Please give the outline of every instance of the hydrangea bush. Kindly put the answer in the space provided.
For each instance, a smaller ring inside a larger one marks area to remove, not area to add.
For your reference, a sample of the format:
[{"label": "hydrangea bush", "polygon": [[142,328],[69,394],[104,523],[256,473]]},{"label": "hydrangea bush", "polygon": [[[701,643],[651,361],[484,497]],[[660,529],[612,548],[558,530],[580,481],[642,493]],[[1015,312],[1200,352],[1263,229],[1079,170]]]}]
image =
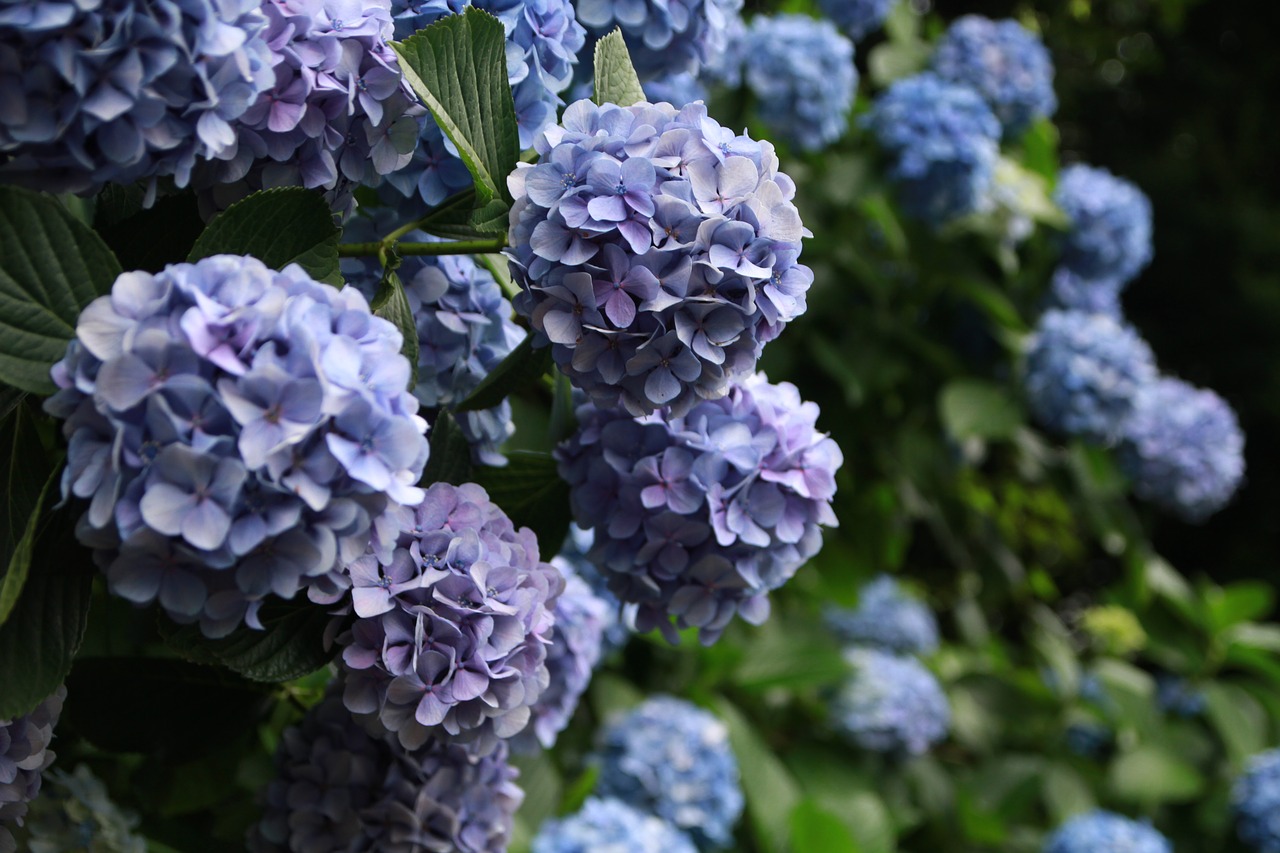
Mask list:
[{"label": "hydrangea bush", "polygon": [[1135,821],[1107,811],[1097,810],[1069,819],[1048,838],[1044,847],[1044,853],[1172,853],[1173,848],[1169,841],[1148,823]]},{"label": "hydrangea bush", "polygon": [[617,799],[591,797],[586,800],[579,811],[562,819],[547,821],[540,829],[532,844],[532,853],[592,853],[603,850],[616,850],[628,853],[694,853],[697,849],[686,835],[659,818],[645,813]]},{"label": "hydrangea bush", "polygon": [[838,729],[860,747],[873,752],[907,755],[920,755],[945,738],[951,721],[949,704],[937,680],[932,673],[915,659],[868,647],[850,647],[843,655],[853,672],[832,701],[833,720]]},{"label": "hydrangea bush", "polygon": [[1063,240],[1063,263],[1084,278],[1130,280],[1150,261],[1152,254],[1152,211],[1150,201],[1136,186],[1104,169],[1074,164],[1062,170],[1054,199],[1070,219],[1070,227]]},{"label": "hydrangea bush", "polygon": [[824,15],[832,21],[854,41],[858,42],[881,27],[894,5],[893,0],[820,0],[819,5]]},{"label": "hydrangea bush", "polygon": [[1280,750],[1272,749],[1251,757],[1243,773],[1235,780],[1230,797],[1236,814],[1237,829],[1240,839],[1259,853],[1273,853],[1280,850],[1280,766]]},{"label": "hydrangea bush", "polygon": [[872,646],[900,654],[929,655],[937,649],[939,640],[936,618],[926,605],[909,594],[891,577],[880,576],[860,590],[856,609],[849,609],[832,606],[827,608],[824,614],[827,624],[840,639],[851,644]]}]

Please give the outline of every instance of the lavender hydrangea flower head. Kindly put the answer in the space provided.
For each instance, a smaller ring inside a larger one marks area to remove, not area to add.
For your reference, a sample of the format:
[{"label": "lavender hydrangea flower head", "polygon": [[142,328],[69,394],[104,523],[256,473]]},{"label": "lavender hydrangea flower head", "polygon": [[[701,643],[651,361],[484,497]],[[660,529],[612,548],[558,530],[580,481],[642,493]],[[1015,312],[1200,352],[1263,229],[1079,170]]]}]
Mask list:
[{"label": "lavender hydrangea flower head", "polygon": [[1059,266],[1054,272],[1050,282],[1049,301],[1053,307],[1093,314],[1105,314],[1119,321],[1123,318],[1120,297],[1126,283],[1118,279],[1086,279],[1067,266]]},{"label": "lavender hydrangea flower head", "polygon": [[416,510],[403,512],[397,529],[383,541],[376,535],[369,552],[351,564],[356,623],[341,640],[346,646],[342,655],[347,681],[343,699],[353,713],[373,716],[411,750],[441,730],[477,754],[487,754],[524,728],[531,718],[531,708],[548,687],[547,648],[554,624],[554,604],[564,581],[554,566],[539,561],[537,540],[531,530],[516,528],[479,485],[435,483]]},{"label": "lavender hydrangea flower head", "polygon": [[1074,311],[1049,310],[1042,315],[1028,343],[1024,381],[1024,389],[1033,414],[1044,425],[1066,435],[1077,436],[1100,443],[1110,443],[1118,439],[1141,388],[1155,381],[1157,371],[1151,349],[1132,328],[1111,316]]},{"label": "lavender hydrangea flower head", "polygon": [[744,0],[641,0],[637,3],[618,0],[576,0],[577,17],[593,39],[602,37],[617,27],[621,29],[635,68],[642,81],[676,73],[687,72],[697,75],[705,64],[712,62],[726,51],[731,33],[740,18]]},{"label": "lavender hydrangea flower head", "polygon": [[532,842],[532,853],[597,853],[608,850],[617,853],[697,853],[697,849],[686,835],[659,818],[645,813],[617,799],[590,797],[578,812],[565,818],[547,820]]},{"label": "lavender hydrangea flower head", "polygon": [[999,120],[1008,139],[1018,136],[1037,118],[1052,116],[1058,104],[1053,89],[1053,65],[1048,51],[1039,37],[1012,19],[995,21],[979,15],[965,15],[953,21],[937,45],[932,62],[932,69],[941,78],[974,89],[984,98]]},{"label": "lavender hydrangea flower head", "polygon": [[112,592],[141,605],[157,601],[178,623],[198,623],[208,636],[224,636],[243,620],[256,627],[256,612],[268,595],[290,598],[305,588],[315,602],[334,602],[349,584],[343,567],[366,549],[370,528],[395,504],[415,505],[424,495],[416,486],[429,453],[417,400],[405,390],[409,374],[396,326],[371,314],[366,301],[353,287],[340,291],[314,281],[296,264],[276,273],[254,258],[222,255],[152,273],[124,272],[107,295],[85,307],[65,358],[52,371],[60,390],[45,406],[63,420],[69,447],[62,492],[90,501],[77,532],[96,551]]},{"label": "lavender hydrangea flower head", "polygon": [[608,577],[595,567],[587,556],[595,540],[594,532],[572,523],[559,553],[550,561],[566,576],[575,575],[585,582],[596,597],[606,604],[608,612],[605,623],[602,646],[602,655],[606,656],[613,651],[623,647],[632,634],[622,604],[609,588]]},{"label": "lavender hydrangea flower head", "polygon": [[828,626],[844,641],[860,645],[868,645],[901,654],[927,655],[937,650],[938,644],[938,628],[936,619],[927,606],[907,593],[892,577],[882,575],[863,587],[859,594],[857,607],[851,610],[831,607],[824,613]]},{"label": "lavender hydrangea flower head", "polygon": [[49,748],[66,696],[66,688],[60,685],[55,692],[40,703],[29,714],[9,720],[0,720],[0,843],[5,842],[6,824],[22,826],[30,803],[41,790],[42,772],[52,764],[56,754]]},{"label": "lavender hydrangea flower head", "polygon": [[1050,835],[1045,843],[1044,853],[1172,853],[1173,849],[1169,841],[1148,823],[1136,821],[1108,811],[1096,810],[1071,818]]},{"label": "lavender hydrangea flower head", "polygon": [[1243,773],[1236,779],[1232,791],[1231,799],[1237,822],[1237,831],[1240,839],[1259,853],[1280,853],[1280,749],[1272,749],[1253,756],[1248,762]]},{"label": "lavender hydrangea flower head", "polygon": [[1152,207],[1146,195],[1132,183],[1115,176],[1105,169],[1073,164],[1061,171],[1054,199],[1071,220],[1071,226],[1063,240],[1062,263],[1085,278],[1130,281],[1152,258]]},{"label": "lavender hydrangea flower head", "polygon": [[807,151],[821,150],[845,134],[857,86],[853,43],[839,32],[831,22],[796,14],[757,16],[750,22],[742,48],[749,60],[744,65],[745,82],[756,97],[758,117],[773,131]]},{"label": "lavender hydrangea flower head", "polygon": [[819,0],[819,6],[825,16],[830,19],[855,42],[861,41],[864,37],[879,29],[887,18],[893,5],[893,0]]},{"label": "lavender hydrangea flower head", "polygon": [[202,159],[225,156],[236,140],[233,125],[272,84],[271,55],[265,37],[266,19],[256,0],[190,0],[82,2],[63,0],[29,3],[6,0],[0,4],[0,90],[6,94],[0,107],[0,182],[14,182],[53,192],[90,193],[108,182],[126,182],[167,174],[185,187],[195,164]]},{"label": "lavender hydrangea flower head", "polygon": [[921,755],[946,737],[950,724],[950,708],[942,689],[934,675],[914,658],[900,656],[873,648],[853,647],[846,650],[844,657],[854,671],[832,700],[832,713],[840,730],[861,748],[877,752],[912,755]]},{"label": "lavender hydrangea flower head", "polygon": [[767,593],[785,583],[821,546],[821,526],[836,526],[830,505],[842,456],[834,441],[816,431],[817,405],[802,402],[796,388],[788,383],[771,385],[761,373],[734,387],[727,397],[700,403],[681,418],[665,410],[639,419],[588,404],[579,409],[580,431],[558,450],[561,476],[569,483],[576,522],[596,532],[589,559],[608,576],[611,590],[624,602],[637,606],[635,625],[640,632],[660,628],[671,642],[678,640],[674,628],[697,627],[703,644],[713,643],[736,613],[756,625],[768,617]]},{"label": "lavender hydrangea flower head", "polygon": [[622,406],[636,416],[664,406],[681,415],[701,400],[724,396],[732,382],[751,374],[762,346],[803,310],[812,272],[798,262],[801,238],[807,235],[793,202],[795,184],[780,171],[772,145],[732,134],[709,117],[703,104],[619,107],[580,101],[567,108],[563,125],[551,128],[537,139],[538,164],[521,167],[508,178],[516,202],[511,212],[511,270],[525,291],[515,299],[515,309],[532,321],[538,345],[550,343],[556,363],[599,407]]},{"label": "lavender hydrangea flower head", "polygon": [[69,774],[53,769],[46,774],[41,794],[32,803],[26,819],[25,829],[18,834],[25,850],[34,853],[62,853],[73,850],[89,853],[146,853],[146,840],[134,831],[140,821],[136,815],[125,812],[111,800],[106,787],[89,769],[88,765],[80,764]]},{"label": "lavender hydrangea flower head", "polygon": [[981,97],[970,88],[942,80],[935,74],[923,73],[894,82],[875,102],[863,121],[890,158],[889,176],[897,185],[903,208],[913,216],[936,225],[977,210],[990,191],[1001,132],[999,122]]},{"label": "lavender hydrangea flower head", "polygon": [[1162,378],[1140,389],[1130,417],[1125,421],[1120,448],[1120,464],[1132,480],[1135,494],[1191,522],[1202,521],[1226,505],[1244,478],[1244,436],[1233,409],[1212,390],[1198,389],[1178,379]]},{"label": "lavender hydrangea flower head", "polygon": [[329,853],[420,853],[501,853],[506,850],[523,793],[515,783],[519,772],[509,765],[504,744],[487,756],[477,757],[447,739],[433,737],[407,750],[391,734],[371,734],[358,724],[335,691],[310,710],[300,724],[284,731],[276,757],[276,778],[267,786],[263,820],[250,831],[249,848],[254,853]]},{"label": "lavender hydrangea flower head", "polygon": [[733,827],[742,812],[744,802],[740,784],[738,766],[729,743],[727,727],[717,717],[685,700],[658,694],[612,722],[603,730],[600,755],[601,769],[597,787],[600,796],[614,797],[648,814],[655,815],[687,834],[701,851],[724,848],[731,844]]}]

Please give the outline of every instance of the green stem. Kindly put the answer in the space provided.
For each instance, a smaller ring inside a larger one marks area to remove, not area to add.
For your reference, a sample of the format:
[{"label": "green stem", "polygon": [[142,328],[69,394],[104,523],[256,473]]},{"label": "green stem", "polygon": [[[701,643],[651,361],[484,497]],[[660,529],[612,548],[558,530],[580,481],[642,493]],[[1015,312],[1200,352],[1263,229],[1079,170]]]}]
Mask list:
[{"label": "green stem", "polygon": [[371,255],[380,256],[391,244],[401,256],[471,254],[498,252],[505,247],[506,241],[502,238],[492,238],[435,243],[388,243],[383,241],[339,244],[338,249],[339,256],[346,257]]}]

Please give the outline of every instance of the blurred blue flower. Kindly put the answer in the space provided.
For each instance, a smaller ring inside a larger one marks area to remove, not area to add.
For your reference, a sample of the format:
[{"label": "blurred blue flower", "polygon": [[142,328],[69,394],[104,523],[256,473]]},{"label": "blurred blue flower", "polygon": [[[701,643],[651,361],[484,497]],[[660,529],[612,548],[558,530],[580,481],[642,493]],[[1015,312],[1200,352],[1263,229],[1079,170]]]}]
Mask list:
[{"label": "blurred blue flower", "polygon": [[32,801],[25,828],[19,835],[28,853],[68,853],[73,850],[88,853],[146,853],[146,840],[134,831],[139,823],[138,816],[123,811],[110,797],[105,785],[90,772],[88,765],[80,764],[70,775],[55,769],[47,772],[40,796]]},{"label": "blurred blue flower", "polygon": [[1067,725],[1064,735],[1065,743],[1069,751],[1078,756],[1093,759],[1100,759],[1114,742],[1115,734],[1109,726],[1091,721],[1077,721]]},{"label": "blurred blue flower", "polygon": [[707,89],[699,79],[689,72],[681,72],[645,82],[644,89],[647,97],[654,103],[669,103],[676,107],[681,108],[696,101],[706,101],[708,97]]},{"label": "blurred blue flower", "polygon": [[1169,841],[1148,823],[1131,820],[1120,815],[1102,810],[1097,810],[1070,818],[1046,839],[1043,853],[1172,853],[1172,847]]},{"label": "blurred blue flower", "polygon": [[576,0],[577,17],[593,39],[601,38],[616,27],[621,29],[635,68],[642,81],[685,72],[697,75],[704,65],[713,62],[726,51],[730,36],[740,19],[744,0]]},{"label": "blurred blue flower", "polygon": [[882,26],[894,4],[894,0],[819,0],[819,6],[823,14],[830,19],[856,43]]},{"label": "blurred blue flower", "polygon": [[871,646],[899,654],[928,655],[936,651],[939,642],[937,621],[932,612],[926,605],[908,594],[892,577],[882,575],[860,589],[857,607],[853,610],[829,606],[824,613],[827,624],[840,638],[850,644]]},{"label": "blurred blue flower", "polygon": [[701,851],[726,848],[732,843],[732,829],[742,812],[744,802],[736,760],[729,743],[727,726],[712,714],[685,700],[658,694],[608,724],[601,734],[601,769],[597,787],[600,796],[614,797],[647,814],[653,814],[689,836]]},{"label": "blurred blue flower", "polygon": [[1152,257],[1152,208],[1147,196],[1133,184],[1101,168],[1074,165],[1061,170],[1054,199],[1071,220],[1070,228],[1063,239],[1062,263],[1084,279],[1099,280],[1111,279],[1126,282],[1136,276]]},{"label": "blurred blue flower", "polygon": [[1126,282],[1116,279],[1097,279],[1085,278],[1067,266],[1060,266],[1054,272],[1050,282],[1049,302],[1052,307],[1088,313],[1109,315],[1119,321],[1123,318],[1120,297]]},{"label": "blurred blue flower", "polygon": [[1160,673],[1156,680],[1157,691],[1156,695],[1157,705],[1165,712],[1178,717],[1191,718],[1199,716],[1205,712],[1207,705],[1206,697],[1203,691],[1184,678],[1168,673]]},{"label": "blurred blue flower", "polygon": [[845,651],[845,658],[854,671],[832,700],[832,714],[838,728],[861,748],[876,752],[912,755],[922,754],[946,737],[950,724],[950,708],[942,689],[934,675],[914,658],[904,657],[872,648],[852,647]]},{"label": "blurred blue flower", "polygon": [[649,853],[696,853],[697,849],[686,835],[659,818],[644,813],[616,799],[591,797],[587,799],[579,811],[568,817],[546,821],[532,842],[532,853]]},{"label": "blurred blue flower", "polygon": [[576,523],[572,523],[559,553],[551,561],[567,578],[570,573],[575,574],[588,584],[593,593],[607,605],[609,614],[606,620],[602,644],[604,657],[625,645],[632,634],[623,612],[623,606],[609,588],[608,577],[591,562],[587,555],[596,539],[593,531],[579,527]]},{"label": "blurred blue flower", "polygon": [[30,803],[41,790],[42,772],[53,763],[56,754],[49,748],[66,696],[65,686],[59,686],[54,693],[45,699],[28,714],[9,720],[0,720],[0,843],[11,840],[4,837],[7,832],[5,824],[22,826]]},{"label": "blurred blue flower", "polygon": [[1236,780],[1232,789],[1231,798],[1236,816],[1238,834],[1242,841],[1260,853],[1280,853],[1280,749],[1272,749],[1250,757],[1243,773]]}]

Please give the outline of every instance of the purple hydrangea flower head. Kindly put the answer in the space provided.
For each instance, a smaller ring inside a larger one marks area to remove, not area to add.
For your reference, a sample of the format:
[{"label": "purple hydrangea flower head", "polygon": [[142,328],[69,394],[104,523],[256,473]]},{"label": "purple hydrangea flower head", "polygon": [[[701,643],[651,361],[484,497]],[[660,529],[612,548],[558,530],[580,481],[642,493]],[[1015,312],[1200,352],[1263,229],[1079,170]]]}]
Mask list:
[{"label": "purple hydrangea flower head", "polygon": [[263,820],[250,831],[248,848],[255,853],[340,853],[499,853],[506,850],[523,793],[515,782],[519,772],[508,764],[505,745],[480,758],[445,738],[431,738],[407,750],[391,734],[371,733],[356,722],[335,690],[309,711],[300,724],[284,731],[276,757],[276,777],[266,789]]},{"label": "purple hydrangea flower head", "polygon": [[560,551],[551,561],[567,578],[572,574],[584,580],[596,597],[605,602],[608,610],[602,642],[604,656],[624,646],[630,637],[631,631],[621,603],[609,588],[608,577],[598,569],[587,556],[595,540],[594,532],[572,523]]},{"label": "purple hydrangea flower head", "polygon": [[0,129],[0,182],[12,182],[54,192],[90,193],[108,182],[130,182],[159,175],[173,176],[178,186],[185,186],[197,161],[225,156],[235,145],[234,125],[272,83],[271,54],[265,37],[266,19],[257,0],[119,0],[23,2],[0,1]]},{"label": "purple hydrangea flower head", "polygon": [[1156,369],[1152,350],[1130,326],[1110,316],[1074,311],[1049,310],[1042,315],[1028,343],[1024,381],[1024,389],[1033,414],[1045,426],[1067,435],[1102,443],[1111,443],[1118,439],[1141,388],[1155,381]]},{"label": "purple hydrangea flower head", "polygon": [[6,825],[22,826],[30,803],[41,790],[42,772],[52,764],[56,754],[49,748],[66,696],[66,689],[61,685],[54,693],[45,699],[26,715],[9,720],[0,720],[0,842],[5,841]]},{"label": "purple hydrangea flower head", "polygon": [[1036,118],[1052,116],[1058,104],[1053,89],[1053,65],[1048,51],[1039,37],[1012,19],[995,21],[979,15],[965,15],[953,21],[937,45],[932,62],[933,71],[946,80],[969,87],[980,93],[1000,121],[1006,137],[1012,138],[1021,134]]},{"label": "purple hydrangea flower head", "polygon": [[937,679],[918,660],[867,647],[851,647],[845,651],[845,659],[853,669],[852,674],[833,699],[832,710],[838,728],[857,745],[870,751],[919,756],[946,737],[950,724],[950,707]]},{"label": "purple hydrangea flower head", "polygon": [[1169,841],[1148,823],[1133,820],[1108,811],[1096,810],[1074,817],[1068,820],[1046,839],[1043,853],[1172,853],[1173,849]]},{"label": "purple hydrangea flower head", "polygon": [[1132,183],[1115,176],[1105,169],[1073,164],[1061,171],[1054,199],[1072,221],[1063,242],[1062,263],[1086,279],[1114,279],[1126,282],[1136,276],[1152,257],[1152,207],[1146,195]]},{"label": "purple hydrangea flower head", "polygon": [[977,210],[990,191],[1001,132],[999,122],[981,97],[970,88],[943,80],[933,73],[923,73],[896,81],[878,97],[863,122],[890,158],[889,175],[896,184],[904,209],[914,217],[936,225]]},{"label": "purple hydrangea flower head", "polygon": [[343,700],[352,712],[376,717],[407,748],[416,748],[441,730],[479,755],[491,752],[530,723],[532,707],[548,687],[547,648],[553,630],[555,602],[564,582],[556,568],[539,561],[537,539],[527,527],[518,530],[478,485],[432,485],[416,510],[404,512],[390,541],[375,540],[369,552],[351,564],[355,625],[342,638],[346,687]]},{"label": "purple hydrangea flower head", "polygon": [[664,406],[681,415],[699,400],[724,396],[733,381],[750,375],[763,344],[775,337],[786,323],[803,312],[812,272],[797,261],[804,230],[793,202],[795,184],[780,171],[772,145],[732,134],[709,117],[703,104],[619,107],[580,101],[567,108],[563,125],[551,128],[537,139],[538,162],[519,169],[508,179],[516,201],[511,213],[511,270],[525,291],[515,299],[515,309],[532,321],[538,345],[551,344],[554,361],[600,407],[622,406],[637,416]]},{"label": "purple hydrangea flower head", "polygon": [[807,151],[820,151],[844,135],[855,96],[858,75],[854,63],[854,46],[831,22],[797,14],[783,14],[775,16],[760,15],[752,19],[745,36],[741,52],[748,58],[743,68],[746,83],[756,97],[756,108],[760,118],[772,131]]},{"label": "purple hydrangea flower head", "polygon": [[224,255],[172,266],[158,274],[124,272],[107,295],[85,307],[66,356],[52,371],[60,390],[45,407],[61,419],[70,448],[62,492],[90,501],[77,532],[96,551],[113,592],[141,605],[155,601],[178,623],[198,622],[210,637],[228,633],[243,620],[254,626],[258,609],[269,594],[289,599],[305,588],[313,601],[334,602],[348,584],[343,567],[366,549],[371,526],[396,504],[416,504],[424,494],[416,485],[429,453],[417,400],[405,390],[410,367],[400,354],[401,336],[393,324],[372,315],[359,291],[320,285],[294,264],[276,273],[254,258]]},{"label": "purple hydrangea flower head", "polygon": [[718,400],[701,402],[681,418],[666,410],[639,419],[588,404],[578,409],[580,431],[558,449],[561,476],[569,483],[576,522],[596,533],[589,557],[608,577],[610,588],[622,602],[636,605],[635,627],[642,632],[658,627],[674,643],[675,628],[698,627],[702,643],[714,643],[736,612],[756,625],[768,617],[767,593],[785,583],[821,546],[821,526],[836,526],[830,505],[842,456],[834,441],[816,431],[817,405],[802,402],[796,388],[788,383],[773,385],[758,373]]},{"label": "purple hydrangea flower head", "polygon": [[88,765],[80,764],[70,774],[54,769],[46,772],[40,796],[33,801],[25,821],[25,828],[18,833],[24,849],[30,853],[61,853],[73,850],[97,853],[146,853],[146,840],[134,832],[140,821],[136,815],[124,811],[111,800],[107,788],[89,769]]},{"label": "purple hydrangea flower head", "polygon": [[1244,436],[1232,407],[1213,391],[1197,388],[1174,378],[1163,378],[1147,385],[1138,393],[1131,416],[1125,421],[1120,447],[1120,465],[1131,478],[1135,494],[1189,521],[1202,521],[1220,509],[1230,500],[1244,478]]},{"label": "purple hydrangea flower head", "polygon": [[715,716],[685,700],[658,694],[609,723],[601,734],[600,771],[597,787],[599,796],[613,797],[645,813],[655,815],[688,835],[700,851],[730,847],[733,828],[742,812],[744,802],[736,760],[729,743],[727,726]]},{"label": "purple hydrangea flower head", "polygon": [[743,0],[641,0],[637,3],[618,0],[576,0],[577,17],[593,40],[602,37],[615,28],[621,29],[636,70],[642,81],[683,72],[697,75],[704,65],[712,63],[725,52],[736,24],[740,23]]},{"label": "purple hydrangea flower head", "polygon": [[1157,675],[1156,684],[1157,690],[1156,695],[1157,705],[1165,712],[1178,717],[1187,718],[1194,718],[1204,713],[1207,707],[1207,700],[1204,692],[1186,679],[1166,672]]},{"label": "purple hydrangea flower head", "polygon": [[855,42],[861,41],[864,37],[879,29],[887,18],[893,5],[893,0],[819,0],[819,6],[823,14],[830,19]]},{"label": "purple hydrangea flower head", "polygon": [[547,820],[532,842],[532,853],[596,853],[601,850],[617,853],[697,853],[697,849],[685,834],[657,817],[645,813],[617,799],[590,797],[578,812],[565,818]]},{"label": "purple hydrangea flower head", "polygon": [[708,95],[706,87],[699,78],[688,72],[683,72],[664,76],[655,80],[647,81],[644,85],[647,97],[654,103],[668,103],[680,108],[697,101],[707,101]]},{"label": "purple hydrangea flower head", "polygon": [[1233,786],[1231,798],[1237,821],[1237,829],[1240,839],[1259,853],[1280,853],[1280,749],[1272,749],[1253,756],[1248,762],[1243,773],[1237,778]]},{"label": "purple hydrangea flower head", "polygon": [[1060,266],[1054,272],[1050,282],[1049,301],[1053,307],[1094,314],[1106,314],[1120,321],[1122,317],[1120,297],[1126,283],[1118,279],[1097,279],[1085,278],[1067,266]]},{"label": "purple hydrangea flower head", "polygon": [[867,645],[902,654],[928,655],[937,650],[938,644],[938,624],[933,614],[925,604],[910,595],[891,577],[883,574],[860,590],[857,607],[851,610],[832,607],[825,612],[827,624],[844,641],[860,645]]}]

